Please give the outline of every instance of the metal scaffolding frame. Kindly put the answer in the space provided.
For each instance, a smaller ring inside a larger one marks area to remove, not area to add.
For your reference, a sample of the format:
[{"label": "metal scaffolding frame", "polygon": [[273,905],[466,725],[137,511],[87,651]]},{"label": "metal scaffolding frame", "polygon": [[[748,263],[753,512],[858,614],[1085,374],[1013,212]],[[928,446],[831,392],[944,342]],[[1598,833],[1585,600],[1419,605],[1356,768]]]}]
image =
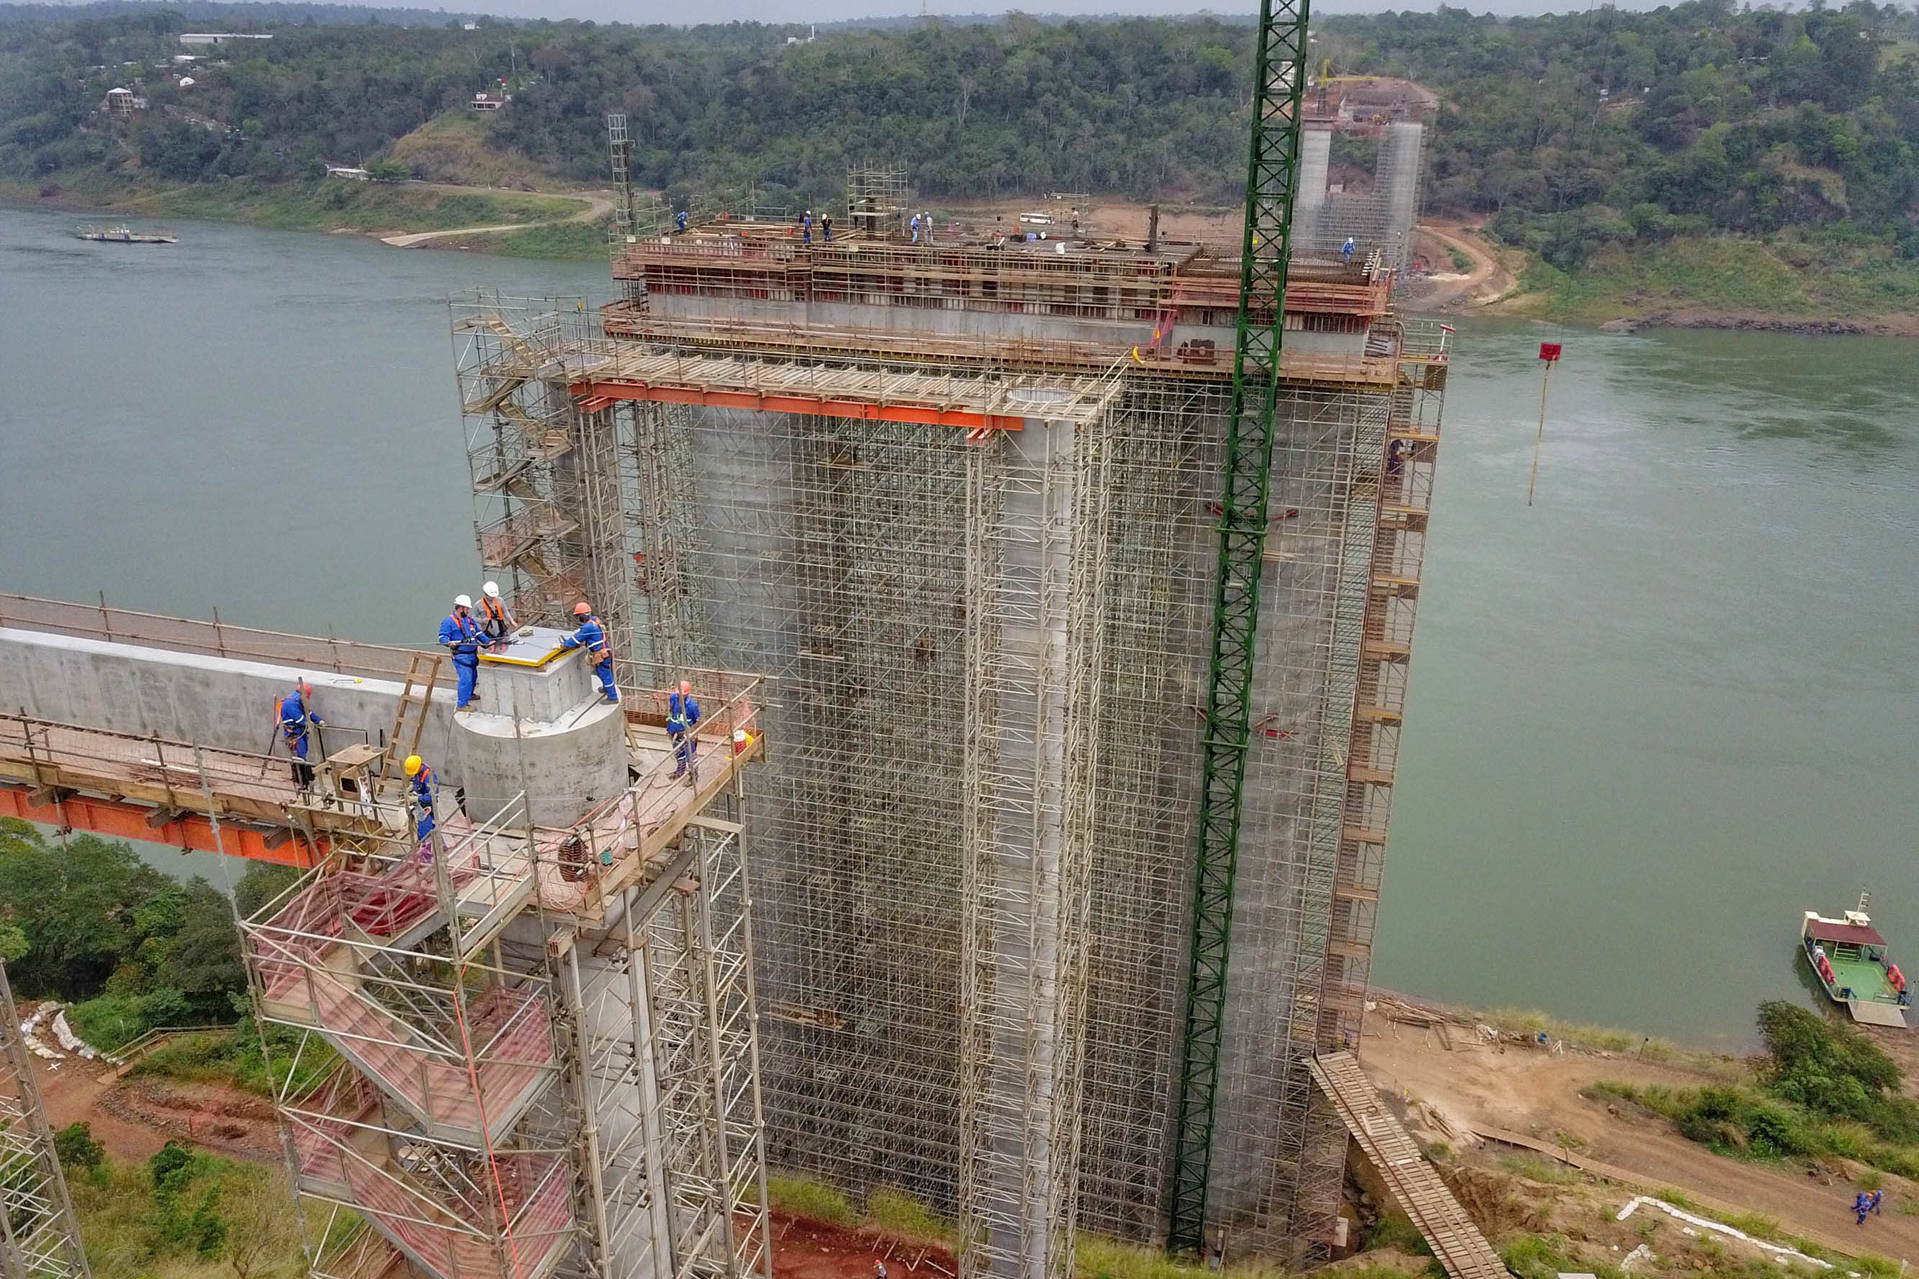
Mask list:
[{"label": "metal scaffolding frame", "polygon": [[[497,368],[462,372],[468,405],[521,377],[571,396],[577,422],[610,413],[616,478],[587,513],[555,485],[561,545],[620,564],[635,656],[766,670],[775,678],[764,721],[781,748],[751,799],[768,1160],[862,1196],[886,1185],[956,1218],[968,1275],[1066,1276],[1078,1225],[1136,1240],[1164,1237],[1174,1125],[1167,1094],[1180,1073],[1200,744],[1231,387],[1211,350],[1088,336],[1088,323],[1216,324],[1233,261],[997,256],[984,246],[800,245],[789,227],[727,223],[623,248],[615,270],[663,282],[708,310],[613,306],[587,334],[562,303],[498,309]],[[1281,362],[1249,707],[1243,870],[1237,877],[1205,1240],[1232,1250],[1311,1258],[1329,1247],[1345,1147],[1337,1116],[1314,1094],[1306,1060],[1355,1036],[1363,1002],[1416,581],[1446,353],[1388,313],[1389,275],[1323,268],[1286,296],[1289,357]],[[930,335],[768,308],[805,301],[971,314]],[[995,327],[988,315],[1057,317],[1056,335]],[[490,502],[492,423],[477,438],[476,489]],[[956,408],[1010,419],[986,429],[952,424]],[[1099,293],[1123,285],[1160,299],[1144,308]],[[885,417],[886,406],[911,401],[938,414]],[[1007,386],[1054,393],[1009,403]]]},{"label": "metal scaffolding frame", "polygon": [[0,1273],[11,1279],[88,1279],[90,1273],[77,1222],[55,1148],[54,1137],[33,1073],[33,1066],[4,966],[0,966],[0,1062],[6,1074],[0,1081]]},{"label": "metal scaffolding frame", "polygon": [[[729,759],[722,790],[682,788],[675,840],[649,841],[660,817],[644,807],[650,776],[563,831],[532,826],[519,798],[486,824],[450,814],[425,848],[400,836],[335,853],[242,923],[258,1015],[294,1032],[294,1049],[275,1066],[286,1151],[297,1194],[330,1224],[308,1254],[311,1273],[331,1279],[368,1279],[402,1263],[436,1279],[617,1279],[770,1279],[749,892],[741,843],[739,768]],[[715,704],[722,737],[741,719],[722,684]]]}]

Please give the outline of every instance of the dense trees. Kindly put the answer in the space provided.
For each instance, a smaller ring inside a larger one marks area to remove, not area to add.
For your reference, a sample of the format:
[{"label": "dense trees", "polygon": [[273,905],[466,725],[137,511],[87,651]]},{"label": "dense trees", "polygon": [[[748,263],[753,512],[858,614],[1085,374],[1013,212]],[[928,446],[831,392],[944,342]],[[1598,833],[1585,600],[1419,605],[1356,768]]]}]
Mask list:
[{"label": "dense trees", "polygon": [[1427,203],[1439,212],[1491,216],[1494,229],[1564,267],[1576,267],[1596,245],[1714,229],[1768,236],[1791,227],[1836,241],[1874,241],[1908,254],[1919,253],[1913,206],[1919,194],[1919,106],[1913,49],[1919,18],[1909,9],[1857,0],[1842,10],[1736,10],[1727,0],[1697,0],[1643,14],[1601,8],[1574,15],[1497,21],[1458,10],[1329,21],[1326,43],[1340,63],[1421,80],[1441,90],[1444,99],[1432,156]]},{"label": "dense trees", "polygon": [[[181,883],[142,863],[128,846],[77,834],[61,846],[49,844],[36,828],[9,819],[0,821],[0,943],[16,993],[24,997],[55,997],[78,1003],[75,1027],[100,1046],[116,1046],[154,1026],[233,1020],[244,1005],[246,980],[231,908],[220,892],[198,878]],[[259,886],[248,885],[248,898],[262,897],[271,873],[262,871]]]},{"label": "dense trees", "polygon": [[[168,70],[184,18],[164,9],[135,14],[0,25],[0,174],[37,178],[76,166],[137,166],[173,181],[304,176],[325,160],[378,161],[393,140],[485,89],[509,88],[515,101],[483,126],[492,143],[553,176],[596,181],[606,174],[603,114],[625,109],[632,123],[636,182],[678,189],[754,186],[774,203],[823,202],[840,188],[849,162],[903,161],[927,196],[1020,194],[1059,189],[1229,202],[1241,184],[1252,28],[1211,18],[1046,21],[1014,15],[993,22],[831,27],[814,42],[786,42],[797,29],[750,24],[677,29],[566,22],[460,28],[280,24],[273,40],[234,47],[181,90]],[[1730,0],[1695,0],[1639,14],[1606,7],[1568,15],[1500,20],[1459,9],[1321,20],[1314,49],[1336,69],[1404,75],[1438,89],[1443,100],[1426,181],[1426,206],[1436,213],[1486,217],[1499,233],[1573,269],[1596,247],[1714,230],[1769,236],[1791,229],[1814,240],[1919,256],[1919,13],[1866,0],[1800,11],[1736,8]],[[154,110],[110,126],[95,110],[102,92],[123,78],[145,87]],[[1361,177],[1364,154],[1337,151]]]}]

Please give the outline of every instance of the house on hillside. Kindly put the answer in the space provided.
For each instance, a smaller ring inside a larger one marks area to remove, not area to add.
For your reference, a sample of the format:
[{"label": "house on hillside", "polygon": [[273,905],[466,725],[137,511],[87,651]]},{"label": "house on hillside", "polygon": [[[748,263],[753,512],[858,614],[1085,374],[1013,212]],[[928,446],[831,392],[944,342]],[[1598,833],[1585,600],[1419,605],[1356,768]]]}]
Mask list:
[{"label": "house on hillside", "polygon": [[511,94],[492,94],[481,92],[475,94],[469,108],[476,111],[498,111],[511,101]]},{"label": "house on hillside", "polygon": [[368,181],[372,178],[370,172],[363,167],[326,165],[326,177],[358,181]]},{"label": "house on hillside", "polygon": [[271,40],[274,35],[267,33],[200,32],[202,33],[181,33],[178,38],[181,44],[189,46],[219,46],[245,40]]}]

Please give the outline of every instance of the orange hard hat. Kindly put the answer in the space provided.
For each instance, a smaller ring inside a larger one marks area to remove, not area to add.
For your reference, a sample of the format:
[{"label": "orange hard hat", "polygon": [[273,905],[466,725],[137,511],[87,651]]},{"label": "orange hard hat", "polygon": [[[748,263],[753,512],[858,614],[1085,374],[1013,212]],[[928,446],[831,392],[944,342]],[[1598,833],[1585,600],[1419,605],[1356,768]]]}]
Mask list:
[{"label": "orange hard hat", "polygon": [[592,610],[590,605],[585,602],[580,602],[574,607],[573,611],[576,616],[586,616],[591,614]]}]

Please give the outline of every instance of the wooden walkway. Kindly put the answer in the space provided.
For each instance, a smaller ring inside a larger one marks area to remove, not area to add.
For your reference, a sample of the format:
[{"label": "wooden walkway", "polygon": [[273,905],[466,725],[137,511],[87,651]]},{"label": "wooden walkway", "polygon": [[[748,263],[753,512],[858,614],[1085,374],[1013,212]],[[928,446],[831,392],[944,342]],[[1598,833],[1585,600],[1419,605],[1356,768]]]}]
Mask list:
[{"label": "wooden walkway", "polygon": [[1320,1056],[1309,1063],[1311,1073],[1396,1201],[1420,1230],[1448,1275],[1456,1279],[1505,1279],[1510,1272],[1397,1119],[1381,1104],[1378,1090],[1364,1074],[1352,1053],[1341,1051]]}]

